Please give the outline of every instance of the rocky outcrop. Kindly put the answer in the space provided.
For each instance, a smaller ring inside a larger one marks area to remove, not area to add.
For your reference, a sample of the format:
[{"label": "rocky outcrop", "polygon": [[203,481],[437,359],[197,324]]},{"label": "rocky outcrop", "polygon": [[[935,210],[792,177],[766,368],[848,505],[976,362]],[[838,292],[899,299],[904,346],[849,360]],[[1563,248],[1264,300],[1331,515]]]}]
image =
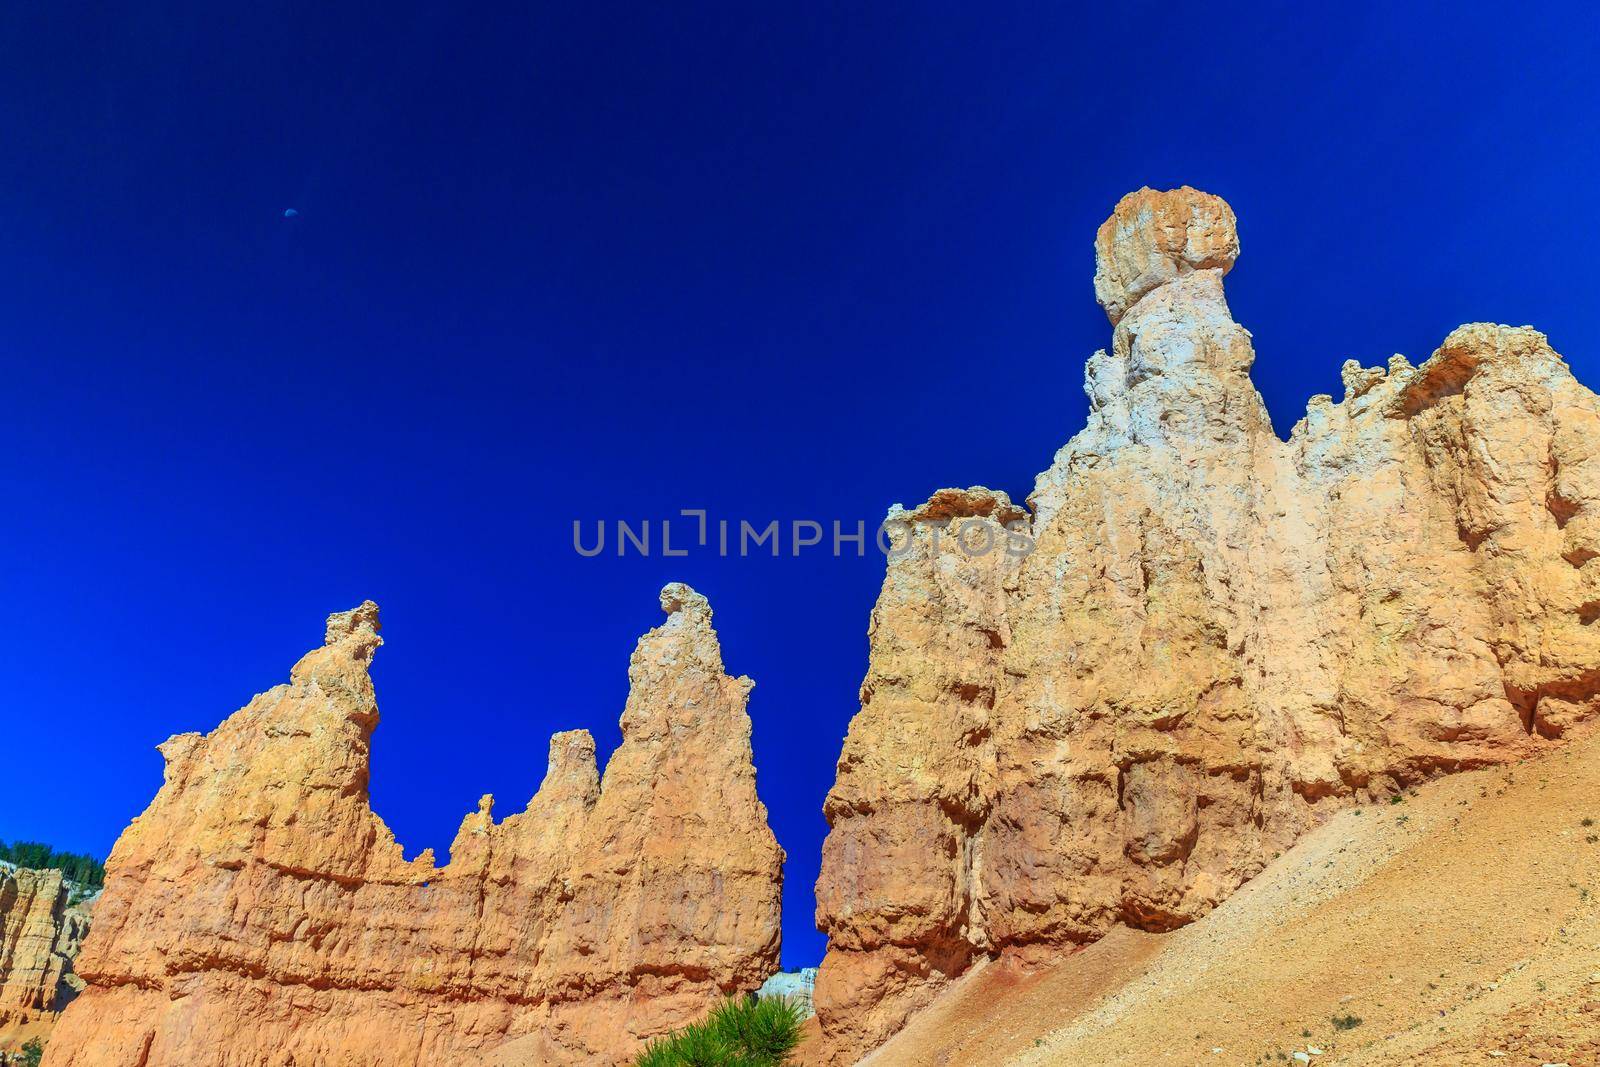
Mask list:
[{"label": "rocky outcrop", "polygon": [[622,741],[600,779],[592,737],[580,730],[554,736],[543,783],[525,811],[496,823],[489,796],[464,821],[443,868],[426,852],[411,862],[368,803],[369,745],[379,714],[367,667],[381,642],[374,604],[329,617],[325,643],[295,665],[289,682],[260,695],[207,736],[184,734],[163,743],[167,780],[150,807],[125,832],[110,857],[106,889],[78,970],[91,984],[64,1018],[46,1050],[49,1067],[363,1067],[404,1063],[604,1064],[625,1061],[646,1038],[694,1017],[723,994],[756,988],[778,965],[781,855],[756,792],[746,704],[752,681],[726,676],[706,599],[681,584],[661,594],[668,620],[641,640],[631,660]]},{"label": "rocky outcrop", "polygon": [[1317,396],[1287,443],[1276,436],[1250,377],[1254,346],[1225,303],[1222,283],[1240,250],[1232,210],[1220,199],[1189,189],[1127,196],[1097,234],[1095,290],[1114,327],[1111,347],[1087,361],[1088,423],[1038,479],[1027,512],[989,490],[944,491],[922,508],[890,514],[909,531],[906,549],[893,555],[871,626],[871,663],[825,808],[831,825],[818,886],[818,923],[830,940],[814,998],[832,1062],[844,1063],[884,1040],[949,979],[986,956],[1055,953],[1095,940],[1117,924],[1164,931],[1203,915],[1291,843],[1338,809],[1447,772],[1522,758],[1594,718],[1600,685],[1600,506],[1600,406],[1536,330],[1479,324],[1458,328],[1420,368],[1396,355],[1384,368],[1345,364],[1343,401]]},{"label": "rocky outcrop", "polygon": [[24,1032],[38,1037],[75,996],[81,984],[72,968],[89,927],[90,909],[87,905],[71,905],[70,887],[59,870],[34,870],[0,865],[0,1049],[8,1042],[8,1036]]}]

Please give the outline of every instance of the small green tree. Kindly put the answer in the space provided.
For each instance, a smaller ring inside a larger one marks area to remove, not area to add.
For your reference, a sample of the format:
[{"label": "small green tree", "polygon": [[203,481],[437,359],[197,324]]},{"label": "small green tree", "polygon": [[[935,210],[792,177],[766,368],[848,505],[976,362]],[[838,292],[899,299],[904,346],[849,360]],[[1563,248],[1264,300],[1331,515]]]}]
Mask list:
[{"label": "small green tree", "polygon": [[39,1067],[42,1061],[44,1049],[42,1043],[37,1037],[22,1045],[20,1063],[25,1067]]},{"label": "small green tree", "polygon": [[635,1067],[785,1067],[800,1042],[803,1011],[798,1005],[781,998],[760,999],[749,996],[729,999],[714,1009],[707,1018],[651,1042],[635,1061]]}]

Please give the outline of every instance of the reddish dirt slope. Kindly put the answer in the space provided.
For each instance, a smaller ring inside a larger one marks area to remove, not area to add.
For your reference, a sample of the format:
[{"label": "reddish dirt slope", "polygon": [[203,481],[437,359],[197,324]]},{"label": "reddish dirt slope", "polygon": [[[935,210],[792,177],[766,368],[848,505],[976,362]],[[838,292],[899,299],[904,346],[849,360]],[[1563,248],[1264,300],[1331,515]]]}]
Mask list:
[{"label": "reddish dirt slope", "polygon": [[1295,1064],[1297,1051],[1314,1063],[1389,1067],[1479,1063],[1495,1065],[1600,1065],[1600,744],[1599,737],[1518,767],[1452,776],[1409,793],[1399,803],[1348,811],[1306,838],[1210,915],[1168,936],[1121,930],[1078,953],[1029,967],[1021,960],[998,961],[964,978],[865,1063],[875,1067],[1090,1064],[1101,1066]]}]

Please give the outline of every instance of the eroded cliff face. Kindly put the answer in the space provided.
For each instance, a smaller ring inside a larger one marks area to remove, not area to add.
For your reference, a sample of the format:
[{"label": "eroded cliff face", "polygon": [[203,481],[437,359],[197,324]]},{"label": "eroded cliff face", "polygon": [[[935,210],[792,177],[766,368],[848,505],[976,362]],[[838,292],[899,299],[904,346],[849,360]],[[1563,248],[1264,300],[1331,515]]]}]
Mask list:
[{"label": "eroded cliff face", "polygon": [[[1300,835],[1342,806],[1385,797],[1422,778],[1524,757],[1594,718],[1600,685],[1600,570],[1600,406],[1536,330],[1479,324],[1458,328],[1420,368],[1397,356],[1378,369],[1345,364],[1343,401],[1318,396],[1287,443],[1276,437],[1251,378],[1251,335],[1231,318],[1222,284],[1239,251],[1234,215],[1222,200],[1188,188],[1128,195],[1097,234],[1095,290],[1114,327],[1111,347],[1087,361],[1088,422],[1038,478],[1028,513],[988,490],[945,491],[901,518],[913,532],[910,550],[893,558],[871,624],[871,664],[825,809],[831,825],[818,886],[818,923],[831,940],[814,995],[831,1062],[848,1063],[895,1031],[950,978],[987,955],[1058,952],[1096,939],[1117,923],[1163,931],[1203,915]],[[1005,552],[1005,525],[1032,535],[1031,555]]]},{"label": "eroded cliff face", "polygon": [[0,1049],[16,1040],[43,1035],[61,1010],[74,998],[80,983],[72,969],[89,926],[91,910],[86,906],[69,906],[70,892],[60,871],[0,867]]},{"label": "eroded cliff face", "polygon": [[372,603],[329,618],[325,643],[294,666],[290,682],[260,695],[207,736],[184,734],[165,742],[166,782],[152,804],[125,832],[110,857],[106,889],[78,967],[90,986],[65,1016],[46,1050],[49,1067],[361,1067],[397,1064],[582,1064],[622,1062],[647,1038],[695,1017],[725,993],[756,988],[778,965],[781,855],[756,792],[746,704],[752,681],[726,676],[706,599],[684,585],[671,585],[661,594],[668,621],[642,638],[631,660],[622,741],[600,779],[590,734],[575,730],[552,738],[545,780],[525,811],[495,823],[489,796],[464,821],[444,868],[427,852],[411,862],[368,803],[369,745],[379,714],[367,668],[381,642],[377,609]]}]

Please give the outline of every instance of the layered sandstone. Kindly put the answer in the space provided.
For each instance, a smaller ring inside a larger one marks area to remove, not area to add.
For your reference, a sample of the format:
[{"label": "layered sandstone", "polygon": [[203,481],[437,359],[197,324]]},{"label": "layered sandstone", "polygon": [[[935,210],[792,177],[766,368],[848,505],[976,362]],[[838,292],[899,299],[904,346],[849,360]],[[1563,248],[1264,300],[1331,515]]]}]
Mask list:
[{"label": "layered sandstone", "polygon": [[[1345,364],[1343,401],[1318,396],[1287,442],[1277,437],[1251,380],[1252,338],[1230,315],[1222,284],[1239,251],[1234,215],[1222,200],[1188,188],[1127,196],[1097,234],[1095,292],[1114,325],[1111,347],[1087,361],[1088,422],[1038,478],[1027,512],[989,490],[944,491],[923,507],[890,515],[911,530],[908,549],[893,556],[871,624],[871,664],[825,809],[831,825],[818,890],[818,922],[830,940],[814,998],[832,1062],[846,1063],[883,1040],[947,981],[984,957],[1057,952],[1095,940],[1117,924],[1162,931],[1197,919],[1333,811],[1450,771],[1520,759],[1594,718],[1600,681],[1600,572],[1587,564],[1600,553],[1600,405],[1536,330],[1479,324],[1460,328],[1419,368],[1396,356],[1377,369]],[[1007,534],[1032,538],[1032,552],[1014,551]]]},{"label": "layered sandstone", "polygon": [[73,971],[74,962],[89,927],[90,906],[70,904],[70,887],[59,870],[37,870],[0,866],[0,1049],[15,1038],[39,1036],[74,997],[81,984]]},{"label": "layered sandstone", "polygon": [[400,1063],[600,1064],[622,1062],[647,1038],[694,1017],[723,994],[756,988],[778,965],[781,855],[756,792],[746,703],[753,682],[726,675],[706,598],[679,584],[661,594],[668,620],[641,640],[631,660],[622,741],[600,779],[590,734],[576,730],[553,737],[544,781],[525,811],[496,823],[489,796],[464,821],[443,868],[427,852],[411,862],[368,802],[369,746],[379,715],[368,667],[381,642],[377,609],[371,602],[329,618],[325,643],[295,665],[289,682],[258,696],[207,736],[186,733],[164,743],[166,784],[114,848],[95,927],[78,965],[89,986],[65,1017],[46,1050],[49,1067],[370,1067]]}]

